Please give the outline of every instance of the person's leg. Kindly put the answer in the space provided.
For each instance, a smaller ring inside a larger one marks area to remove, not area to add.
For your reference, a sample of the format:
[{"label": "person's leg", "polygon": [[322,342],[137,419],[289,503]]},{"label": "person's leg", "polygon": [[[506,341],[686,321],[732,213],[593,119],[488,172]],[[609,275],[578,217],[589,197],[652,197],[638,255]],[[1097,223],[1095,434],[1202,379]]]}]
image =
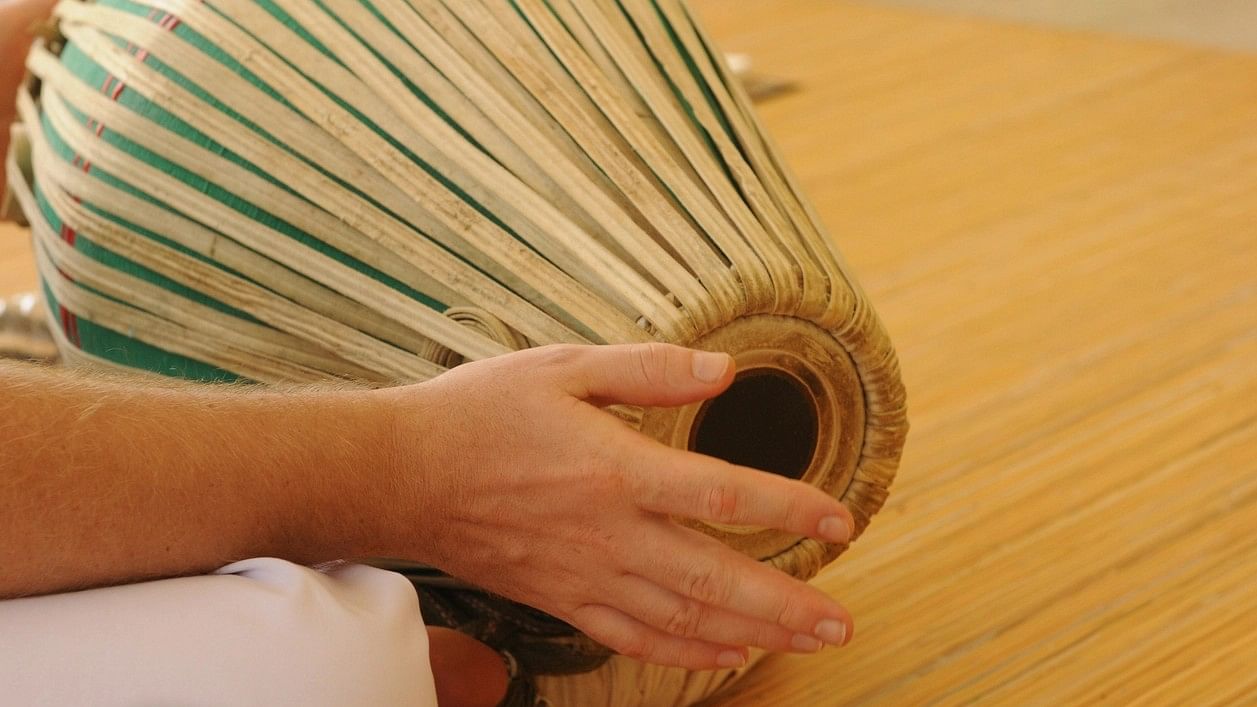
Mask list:
[{"label": "person's leg", "polygon": [[276,559],[251,559],[231,565],[210,576],[182,578],[0,602],[0,696],[12,704],[345,705],[436,705],[427,635],[414,591],[405,577],[361,565],[345,565],[324,573]]}]

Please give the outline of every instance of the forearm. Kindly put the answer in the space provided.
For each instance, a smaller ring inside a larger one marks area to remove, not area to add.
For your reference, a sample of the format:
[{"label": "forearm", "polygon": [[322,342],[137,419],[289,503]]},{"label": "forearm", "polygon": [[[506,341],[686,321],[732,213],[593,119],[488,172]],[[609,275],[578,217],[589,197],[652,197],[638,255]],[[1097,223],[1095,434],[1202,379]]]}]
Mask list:
[{"label": "forearm", "polygon": [[[0,363],[0,588],[0,596],[43,593],[78,587],[208,571],[234,560],[252,556],[274,556],[304,563],[372,552],[374,514],[363,510],[397,503],[411,491],[379,480],[391,478],[387,409],[373,393],[346,390],[246,391],[239,386],[146,385],[142,382],[92,378],[71,372]],[[391,493],[391,503],[373,497]]]}]

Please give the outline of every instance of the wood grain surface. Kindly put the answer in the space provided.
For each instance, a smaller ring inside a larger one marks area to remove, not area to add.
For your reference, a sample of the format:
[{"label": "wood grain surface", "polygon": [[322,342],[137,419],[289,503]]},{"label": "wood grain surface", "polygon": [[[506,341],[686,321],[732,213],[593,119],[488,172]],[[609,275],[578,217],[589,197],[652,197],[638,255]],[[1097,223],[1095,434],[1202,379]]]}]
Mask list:
[{"label": "wood grain surface", "polygon": [[864,537],[818,580],[847,603],[857,619],[856,639],[849,647],[810,657],[773,656],[717,704],[724,706],[882,704],[1253,704],[1257,697],[1257,327],[1257,58],[1154,43],[816,0],[708,2],[699,6],[723,48],[750,53],[758,70],[797,80],[800,90],[759,107],[887,323],[902,356],[913,426],[901,472],[887,506]]},{"label": "wood grain surface", "polygon": [[[852,607],[858,626],[853,645],[810,657],[773,656],[715,705],[970,704],[1252,704],[1257,693],[1257,296],[1257,57],[821,0],[703,0],[697,5],[724,49],[751,53],[757,71],[798,81],[799,89],[759,107],[896,339],[909,387],[913,432],[890,502],[865,536],[817,581]],[[32,286],[24,238],[0,226],[0,294]]]},{"label": "wood grain surface", "polygon": [[1247,0],[1073,0],[865,0],[881,4],[921,8],[937,11],[1063,26],[1138,36],[1163,38],[1196,45],[1250,52],[1257,50],[1257,3]]},{"label": "wood grain surface", "polygon": [[37,283],[32,256],[29,233],[26,229],[20,228],[10,222],[0,222],[0,298],[10,294],[34,289]]}]

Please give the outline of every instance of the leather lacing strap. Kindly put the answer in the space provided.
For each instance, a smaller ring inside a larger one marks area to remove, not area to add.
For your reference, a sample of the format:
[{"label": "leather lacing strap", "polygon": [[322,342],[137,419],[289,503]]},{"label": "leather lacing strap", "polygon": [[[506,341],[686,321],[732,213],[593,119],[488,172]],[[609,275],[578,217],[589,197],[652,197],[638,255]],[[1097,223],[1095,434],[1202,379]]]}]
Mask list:
[{"label": "leather lacing strap", "polygon": [[548,704],[546,700],[538,695],[534,678],[539,675],[568,675],[593,671],[604,665],[613,653],[609,649],[596,643],[565,622],[530,607],[493,594],[420,564],[388,560],[370,562],[375,566],[397,572],[407,577],[416,588],[425,622],[429,625],[458,630],[486,644],[503,656],[509,676],[508,691],[502,707],[531,707]]}]

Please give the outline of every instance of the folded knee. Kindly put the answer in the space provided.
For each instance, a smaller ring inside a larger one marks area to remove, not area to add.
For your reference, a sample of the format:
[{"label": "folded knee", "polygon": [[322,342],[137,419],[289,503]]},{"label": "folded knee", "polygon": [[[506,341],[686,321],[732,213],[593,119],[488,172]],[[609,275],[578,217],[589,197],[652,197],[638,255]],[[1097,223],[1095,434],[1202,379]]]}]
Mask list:
[{"label": "folded knee", "polygon": [[251,638],[265,648],[274,671],[264,671],[288,684],[275,686],[290,695],[305,694],[326,704],[420,704],[431,687],[427,637],[414,588],[402,575],[360,565],[346,565],[324,572],[262,557],[223,569],[246,585],[235,587],[241,601],[242,635],[257,630]]},{"label": "folded knee", "polygon": [[347,565],[323,573],[276,559],[259,558],[236,563],[214,575],[180,578],[0,602],[0,682],[14,703],[65,704],[172,704],[435,705],[426,634],[415,594],[405,577],[373,568]]}]

